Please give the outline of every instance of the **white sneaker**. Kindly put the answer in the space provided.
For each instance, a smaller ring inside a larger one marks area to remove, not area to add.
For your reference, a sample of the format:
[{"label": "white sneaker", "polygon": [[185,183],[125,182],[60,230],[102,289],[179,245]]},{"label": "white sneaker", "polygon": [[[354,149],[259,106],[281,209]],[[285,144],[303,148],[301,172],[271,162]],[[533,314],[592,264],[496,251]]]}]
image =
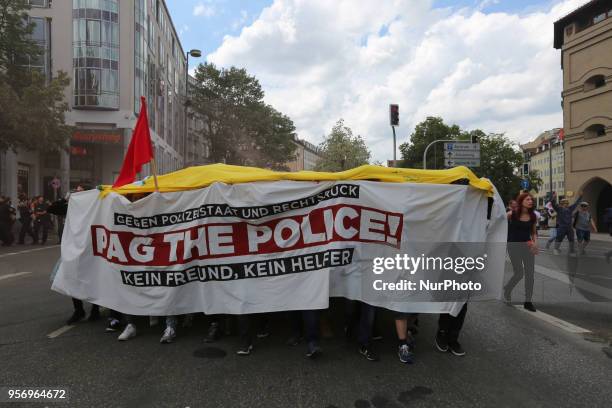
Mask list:
[{"label": "white sneaker", "polygon": [[171,327],[166,327],[166,328],[163,335],[160,340],[160,343],[165,344],[171,343],[176,336],[175,330]]},{"label": "white sneaker", "polygon": [[125,341],[130,339],[136,336],[137,333],[135,325],[130,323],[125,328],[118,338],[119,341]]}]

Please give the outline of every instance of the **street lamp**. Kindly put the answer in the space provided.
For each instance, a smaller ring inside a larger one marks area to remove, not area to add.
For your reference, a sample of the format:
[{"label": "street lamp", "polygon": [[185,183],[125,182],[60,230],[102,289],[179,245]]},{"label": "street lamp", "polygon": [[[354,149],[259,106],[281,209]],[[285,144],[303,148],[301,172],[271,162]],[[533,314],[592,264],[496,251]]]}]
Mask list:
[{"label": "street lamp", "polygon": [[186,53],[186,58],[185,81],[185,93],[184,116],[184,133],[183,150],[184,168],[187,163],[187,142],[188,138],[187,121],[187,111],[188,107],[187,102],[188,102],[189,80],[189,76],[188,72],[189,68],[189,57],[191,56],[195,58],[198,58],[202,56],[202,52],[197,49],[192,49]]}]

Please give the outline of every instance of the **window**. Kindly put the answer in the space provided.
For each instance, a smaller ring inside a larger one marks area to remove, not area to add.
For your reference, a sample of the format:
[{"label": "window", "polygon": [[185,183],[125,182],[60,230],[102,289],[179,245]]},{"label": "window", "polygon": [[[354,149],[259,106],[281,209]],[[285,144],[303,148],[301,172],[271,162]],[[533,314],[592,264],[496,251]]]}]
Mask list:
[{"label": "window", "polygon": [[100,21],[94,20],[87,20],[87,26],[86,38],[87,44],[95,45],[100,43],[101,24]]},{"label": "window", "polygon": [[75,71],[73,85],[74,107],[97,107],[117,109],[119,105],[119,86],[118,81],[119,55],[119,33],[117,0],[73,0],[73,67]]},{"label": "window", "polygon": [[601,87],[605,86],[605,76],[603,75],[594,75],[586,80],[584,84],[584,91],[588,91]]},{"label": "window", "polygon": [[605,12],[595,16],[593,19],[593,23],[596,24],[602,21],[606,18],[606,14]]},{"label": "window", "polygon": [[35,7],[48,7],[47,0],[27,0],[27,2],[30,6]]}]

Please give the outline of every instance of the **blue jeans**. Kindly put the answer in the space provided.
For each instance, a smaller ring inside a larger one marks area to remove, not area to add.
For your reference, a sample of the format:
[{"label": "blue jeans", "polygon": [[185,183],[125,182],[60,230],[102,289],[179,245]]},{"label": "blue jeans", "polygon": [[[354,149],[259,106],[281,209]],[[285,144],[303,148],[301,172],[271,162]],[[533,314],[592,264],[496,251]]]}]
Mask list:
[{"label": "blue jeans", "polygon": [[320,314],[320,310],[306,310],[302,312],[302,317],[305,325],[306,333],[306,340],[308,345],[314,345],[318,346],[319,340]]},{"label": "blue jeans", "polygon": [[557,232],[555,245],[555,249],[558,250],[565,236],[567,236],[569,242],[570,252],[574,252],[574,232],[572,226],[557,226]]},{"label": "blue jeans", "polygon": [[550,232],[550,236],[547,242],[549,244],[556,240],[557,234],[557,228],[550,228],[551,234]]},{"label": "blue jeans", "polygon": [[581,241],[589,242],[590,240],[590,230],[586,230],[576,229],[576,234],[578,242],[583,242]]}]

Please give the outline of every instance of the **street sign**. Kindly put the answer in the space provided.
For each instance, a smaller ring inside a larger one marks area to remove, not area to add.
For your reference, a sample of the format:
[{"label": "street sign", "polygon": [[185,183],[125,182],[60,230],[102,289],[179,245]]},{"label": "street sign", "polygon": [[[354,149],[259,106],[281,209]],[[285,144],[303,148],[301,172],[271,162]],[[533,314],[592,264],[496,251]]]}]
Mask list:
[{"label": "street sign", "polygon": [[445,159],[445,163],[446,167],[464,166],[469,167],[480,167],[480,159],[456,159],[452,158],[454,159]]},{"label": "street sign", "polygon": [[472,167],[480,167],[480,143],[462,142],[447,142],[444,144],[445,154],[445,167],[463,166]]},{"label": "street sign", "polygon": [[478,150],[446,150],[445,153],[445,158],[450,159],[480,159],[480,151]]},{"label": "street sign", "polygon": [[523,179],[521,182],[521,187],[523,190],[527,190],[529,188],[530,184],[528,179]]},{"label": "street sign", "polygon": [[446,142],[448,143],[444,143],[444,149],[447,151],[467,150],[476,151],[474,150],[480,151],[480,144],[478,143],[464,142]]}]

